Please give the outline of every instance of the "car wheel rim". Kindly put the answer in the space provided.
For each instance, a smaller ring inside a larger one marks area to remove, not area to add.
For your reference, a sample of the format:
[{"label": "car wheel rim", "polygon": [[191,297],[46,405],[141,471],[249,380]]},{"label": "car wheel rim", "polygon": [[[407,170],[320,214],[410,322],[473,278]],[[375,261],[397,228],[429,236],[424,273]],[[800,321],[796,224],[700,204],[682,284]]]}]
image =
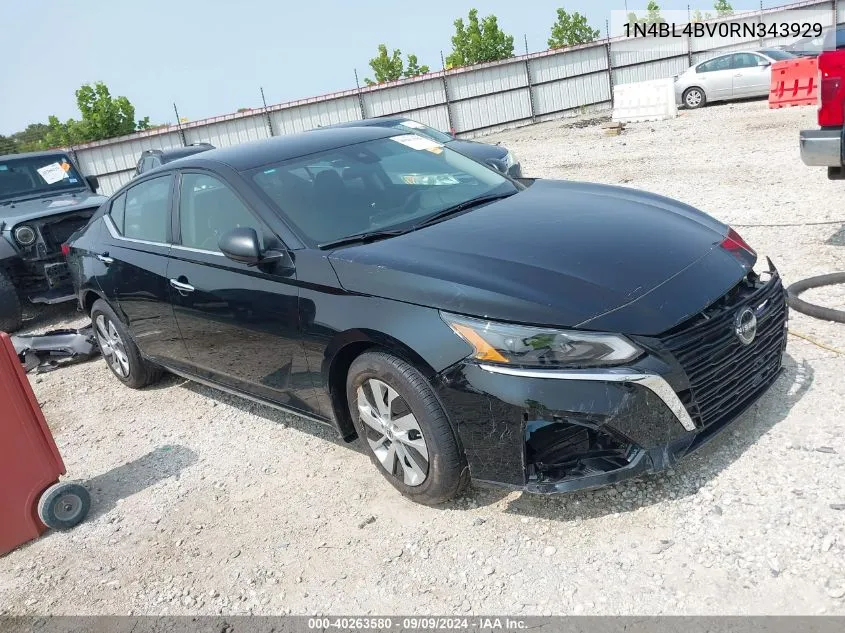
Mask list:
[{"label": "car wheel rim", "polygon": [[701,92],[695,90],[688,92],[686,100],[688,106],[694,107],[700,105],[702,98]]},{"label": "car wheel rim", "polygon": [[71,521],[77,517],[82,507],[82,501],[77,495],[71,494],[64,494],[54,503],[53,512],[56,518],[60,521]]},{"label": "car wheel rim", "polygon": [[105,315],[99,314],[95,321],[97,338],[102,354],[115,373],[122,378],[128,377],[130,373],[130,364],[124,343],[114,324]]},{"label": "car wheel rim", "polygon": [[360,418],[363,423],[367,441],[376,457],[387,472],[406,485],[413,487],[421,485],[427,479],[429,464],[429,454],[427,444],[417,421],[407,404],[392,387],[377,379],[369,379],[357,389],[357,404]]}]

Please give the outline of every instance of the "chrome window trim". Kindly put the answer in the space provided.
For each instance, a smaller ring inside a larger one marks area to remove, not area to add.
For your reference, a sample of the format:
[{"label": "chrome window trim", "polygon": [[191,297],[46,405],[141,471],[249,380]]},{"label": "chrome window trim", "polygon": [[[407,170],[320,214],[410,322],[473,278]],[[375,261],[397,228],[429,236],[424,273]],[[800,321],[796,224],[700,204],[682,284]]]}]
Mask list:
[{"label": "chrome window trim", "polygon": [[531,369],[483,364],[478,364],[481,369],[488,372],[519,377],[568,380],[581,380],[611,382],[628,382],[642,385],[651,391],[664,402],[673,414],[687,431],[695,431],[696,427],[689,414],[678,396],[665,379],[658,375],[642,373],[618,368],[557,370]]},{"label": "chrome window trim", "polygon": [[191,252],[205,254],[214,255],[222,257],[225,257],[225,255],[218,251],[214,251],[203,249],[194,248],[176,244],[172,244],[171,248]]},{"label": "chrome window trim", "polygon": [[171,245],[166,242],[158,242],[150,241],[127,237],[120,234],[117,230],[109,214],[104,214],[104,220],[109,232],[114,239],[120,240],[133,243],[157,246],[162,246],[166,247]]}]

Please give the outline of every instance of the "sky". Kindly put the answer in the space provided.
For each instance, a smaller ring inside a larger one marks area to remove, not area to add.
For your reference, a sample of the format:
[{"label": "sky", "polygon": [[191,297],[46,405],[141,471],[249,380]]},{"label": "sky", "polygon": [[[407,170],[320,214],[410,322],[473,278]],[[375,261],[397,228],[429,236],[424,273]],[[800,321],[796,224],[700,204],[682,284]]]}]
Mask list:
[{"label": "sky", "polygon": [[[580,12],[603,34],[611,10],[645,10],[646,1],[626,0],[416,0],[301,0],[183,0],[132,2],[125,0],[84,0],[75,3],[56,0],[0,1],[0,22],[3,26],[4,61],[0,66],[0,134],[8,135],[55,114],[59,119],[80,118],[73,93],[84,83],[105,82],[113,96],[127,96],[136,109],[136,120],[148,115],[153,124],[175,122],[174,101],[181,116],[193,120],[234,112],[240,108],[261,106],[260,86],[264,88],[268,105],[355,87],[355,68],[361,80],[372,73],[367,61],[376,54],[379,42],[415,55],[434,70],[441,69],[440,53],[450,53],[454,19],[477,7],[481,16],[496,14],[501,29],[515,37],[515,53],[524,53],[524,35],[531,52],[544,50],[558,7]],[[658,0],[662,10],[687,10],[687,0]],[[736,10],[760,8],[759,0],[734,0]],[[712,0],[692,7],[712,11]],[[780,2],[765,0],[766,8]]]}]

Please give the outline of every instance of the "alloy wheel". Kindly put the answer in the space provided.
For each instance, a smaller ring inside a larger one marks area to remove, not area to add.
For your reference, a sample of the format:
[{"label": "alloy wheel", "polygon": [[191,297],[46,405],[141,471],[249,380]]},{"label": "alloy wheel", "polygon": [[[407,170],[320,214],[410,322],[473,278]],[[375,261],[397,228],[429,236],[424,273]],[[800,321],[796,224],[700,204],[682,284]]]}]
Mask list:
[{"label": "alloy wheel", "polygon": [[120,378],[127,378],[130,373],[130,364],[124,343],[113,322],[103,314],[98,314],[95,321],[97,339],[102,354],[113,370]]},{"label": "alloy wheel", "polygon": [[685,101],[687,106],[692,108],[697,107],[701,104],[702,100],[702,94],[698,89],[693,89],[688,92],[686,96]]},{"label": "alloy wheel", "polygon": [[379,379],[368,379],[357,390],[357,405],[360,418],[365,426],[366,438],[373,452],[387,472],[406,485],[412,487],[421,485],[428,477],[429,461],[428,447],[417,420],[406,403],[392,387]]}]

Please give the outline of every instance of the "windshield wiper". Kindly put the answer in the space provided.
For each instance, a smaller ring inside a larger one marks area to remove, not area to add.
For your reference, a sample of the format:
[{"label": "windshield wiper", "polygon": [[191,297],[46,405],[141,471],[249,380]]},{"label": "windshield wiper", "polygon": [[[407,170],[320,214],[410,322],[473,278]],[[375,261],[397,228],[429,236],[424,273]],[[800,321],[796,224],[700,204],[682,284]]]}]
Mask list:
[{"label": "windshield wiper", "polygon": [[365,243],[396,236],[407,232],[412,229],[394,229],[390,230],[378,230],[363,232],[351,235],[331,241],[319,244],[318,247],[322,249],[329,248],[358,243]]},{"label": "windshield wiper", "polygon": [[480,205],[507,198],[515,194],[517,192],[511,192],[503,194],[483,195],[446,208],[433,214],[421,222],[414,225],[413,229],[421,228],[438,222],[452,215]]},{"label": "windshield wiper", "polygon": [[424,220],[408,228],[398,229],[377,230],[358,233],[317,245],[322,249],[358,243],[364,243],[396,236],[433,224],[450,216],[476,206],[503,199],[515,194],[517,192],[510,192],[505,194],[486,195],[477,197],[452,206],[435,213]]}]

